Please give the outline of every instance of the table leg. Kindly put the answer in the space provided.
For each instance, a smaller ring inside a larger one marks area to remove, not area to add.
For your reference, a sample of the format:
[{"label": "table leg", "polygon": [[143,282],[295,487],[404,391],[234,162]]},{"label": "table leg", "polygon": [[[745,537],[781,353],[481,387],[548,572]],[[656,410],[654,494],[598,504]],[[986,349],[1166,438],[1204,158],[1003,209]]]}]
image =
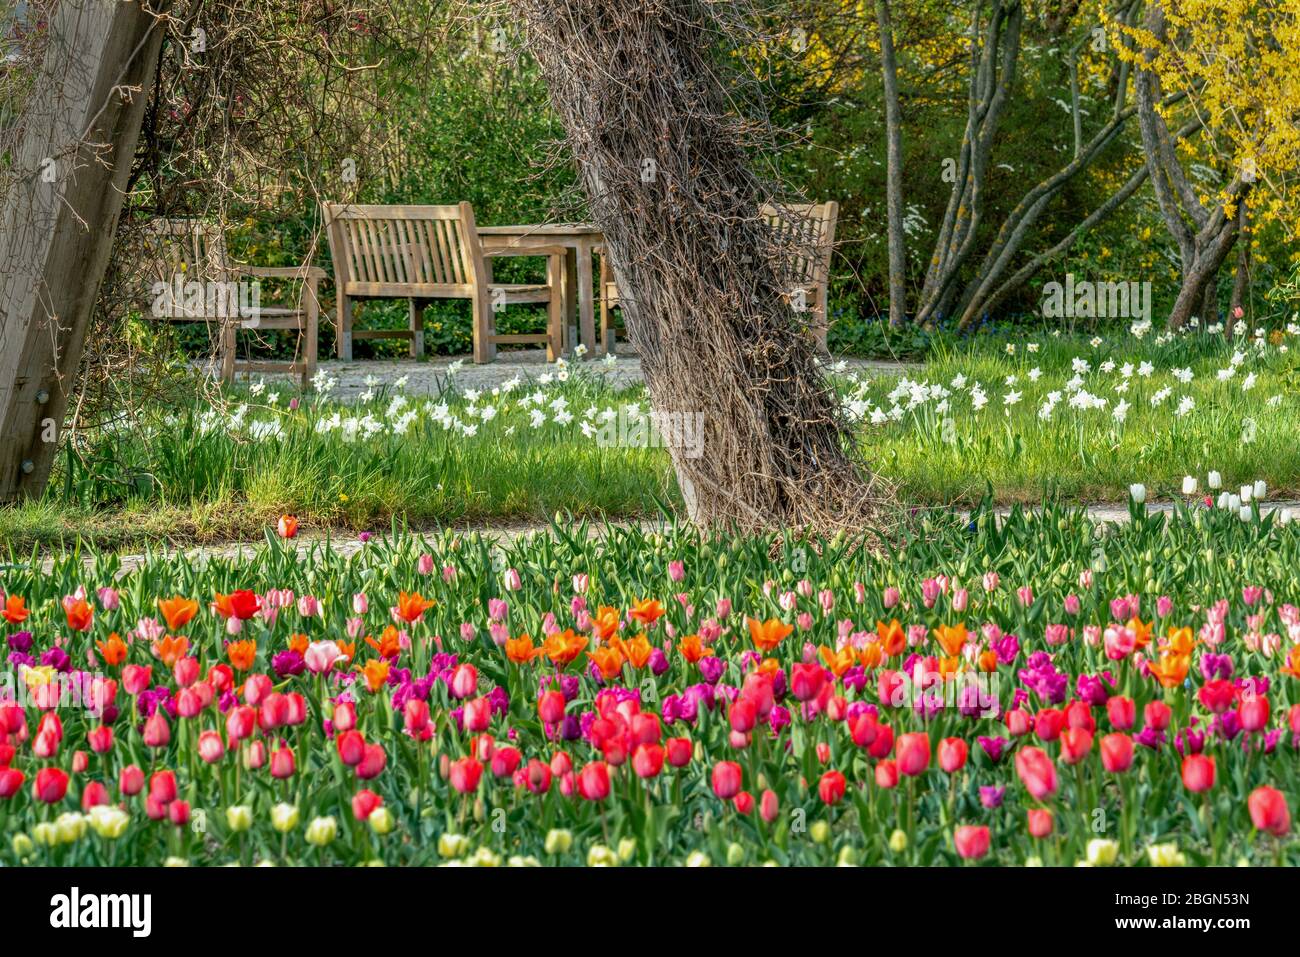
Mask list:
[{"label": "table leg", "polygon": [[567,246],[564,283],[564,318],[566,334],[566,349],[570,349],[579,341],[577,337],[577,328],[573,325],[578,308],[577,304],[580,293],[578,281],[579,268],[578,261],[578,250],[573,246]]},{"label": "table leg", "polygon": [[581,338],[588,351],[588,355],[594,357],[597,347],[594,317],[592,259],[593,254],[590,245],[586,242],[579,244],[577,251],[577,275],[579,320],[581,328]]}]

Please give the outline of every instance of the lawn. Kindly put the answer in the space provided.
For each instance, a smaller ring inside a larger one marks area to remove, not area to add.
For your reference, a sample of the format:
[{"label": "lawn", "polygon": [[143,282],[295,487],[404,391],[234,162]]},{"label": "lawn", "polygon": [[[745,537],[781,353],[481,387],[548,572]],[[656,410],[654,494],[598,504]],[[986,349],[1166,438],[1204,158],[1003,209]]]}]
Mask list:
[{"label": "lawn", "polygon": [[[0,511],[0,533],[13,549],[83,538],[109,548],[164,538],[179,542],[254,539],[282,513],[294,513],[307,528],[359,531],[388,526],[394,517],[417,528],[459,523],[539,522],[558,512],[617,520],[652,515],[680,504],[666,453],[653,442],[644,388],[612,389],[598,371],[576,364],[481,393],[451,383],[440,396],[408,396],[397,383],[377,384],[365,402],[335,402],[327,377],[302,396],[285,385],[256,382],[228,393],[148,412],[77,440],[78,456],[66,455],[45,501]],[[1024,336],[1014,340],[976,341],[962,350],[938,347],[922,368],[855,376],[842,362],[827,366],[868,462],[898,485],[902,502],[968,508],[990,495],[996,503],[1037,502],[1050,495],[1076,502],[1123,501],[1131,484],[1143,483],[1154,497],[1178,497],[1185,475],[1198,476],[1201,495],[1209,472],[1218,471],[1226,488],[1263,479],[1275,497],[1300,494],[1300,451],[1292,425],[1299,415],[1293,328],[1234,342],[1196,330],[1179,336],[1119,333],[1104,338]]]}]

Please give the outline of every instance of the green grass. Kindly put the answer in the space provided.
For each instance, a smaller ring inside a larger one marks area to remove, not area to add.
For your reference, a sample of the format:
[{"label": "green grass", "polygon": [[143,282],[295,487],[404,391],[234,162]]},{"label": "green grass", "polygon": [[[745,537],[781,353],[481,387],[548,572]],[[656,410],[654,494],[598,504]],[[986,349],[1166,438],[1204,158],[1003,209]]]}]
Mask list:
[{"label": "green grass", "polygon": [[[367,530],[399,518],[414,527],[539,521],[560,511],[593,518],[636,518],[681,504],[666,452],[595,433],[605,414],[648,402],[643,388],[614,389],[599,376],[570,370],[566,381],[528,382],[484,396],[453,388],[442,396],[411,398],[384,386],[366,403],[346,405],[332,400],[328,391],[305,395],[291,412],[288,386],[240,388],[215,406],[207,399],[147,414],[110,433],[82,437],[77,456],[64,455],[45,501],[0,510],[0,538],[14,549],[87,540],[107,548],[165,539],[181,544],[255,538],[282,513],[296,514],[307,529]],[[870,465],[897,483],[904,502],[936,506],[972,506],[991,489],[997,503],[1035,502],[1050,494],[1075,502],[1123,501],[1130,483],[1141,482],[1155,498],[1176,496],[1184,475],[1221,471],[1226,488],[1263,478],[1275,495],[1300,495],[1300,446],[1295,443],[1297,360],[1290,334],[1262,347],[1228,344],[1221,337],[1195,333],[1170,339],[1121,335],[1096,345],[1084,338],[1025,337],[1009,353],[1006,340],[975,340],[963,351],[941,350],[920,370],[857,376],[839,366],[831,369]],[[1080,357],[1090,364],[1077,387],[1105,401],[1104,408],[1072,409],[1067,384]],[[1043,403],[1053,390],[1062,394],[1048,421],[1039,417]],[[1126,392],[1118,392],[1125,363],[1135,367]],[[1218,379],[1238,351],[1241,356],[1230,379]],[[975,409],[975,382],[988,398],[983,409]],[[1129,403],[1123,422],[1112,415],[1120,400]],[[1186,397],[1195,407],[1181,416],[1176,409]],[[1174,376],[1177,369],[1192,370],[1188,384]],[[909,390],[921,384],[925,394],[913,403]],[[534,410],[545,412],[545,423],[534,426]],[[1017,404],[1004,404],[1009,392],[1020,392]]]}]

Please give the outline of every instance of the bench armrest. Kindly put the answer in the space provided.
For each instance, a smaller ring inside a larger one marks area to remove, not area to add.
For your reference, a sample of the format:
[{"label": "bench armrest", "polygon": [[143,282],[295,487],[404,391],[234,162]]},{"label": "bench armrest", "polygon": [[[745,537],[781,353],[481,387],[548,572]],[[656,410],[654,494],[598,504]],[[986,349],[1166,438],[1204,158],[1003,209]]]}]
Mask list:
[{"label": "bench armrest", "polygon": [[523,257],[545,257],[555,255],[566,255],[568,250],[563,246],[509,247],[503,247],[484,250],[484,258]]}]

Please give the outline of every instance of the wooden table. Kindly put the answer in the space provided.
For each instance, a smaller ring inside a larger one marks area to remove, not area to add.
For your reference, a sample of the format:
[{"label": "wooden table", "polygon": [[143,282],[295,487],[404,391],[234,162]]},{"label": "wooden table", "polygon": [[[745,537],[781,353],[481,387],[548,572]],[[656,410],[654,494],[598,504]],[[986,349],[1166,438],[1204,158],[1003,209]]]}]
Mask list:
[{"label": "wooden table", "polygon": [[[566,329],[569,343],[583,342],[588,350],[588,357],[598,353],[594,308],[592,258],[594,249],[603,244],[603,236],[596,226],[589,224],[547,224],[532,225],[479,227],[478,231],[485,253],[496,249],[562,246],[566,248],[566,267],[563,288]],[[581,333],[579,341],[575,333],[579,328]],[[488,259],[489,270],[492,262]]]}]

